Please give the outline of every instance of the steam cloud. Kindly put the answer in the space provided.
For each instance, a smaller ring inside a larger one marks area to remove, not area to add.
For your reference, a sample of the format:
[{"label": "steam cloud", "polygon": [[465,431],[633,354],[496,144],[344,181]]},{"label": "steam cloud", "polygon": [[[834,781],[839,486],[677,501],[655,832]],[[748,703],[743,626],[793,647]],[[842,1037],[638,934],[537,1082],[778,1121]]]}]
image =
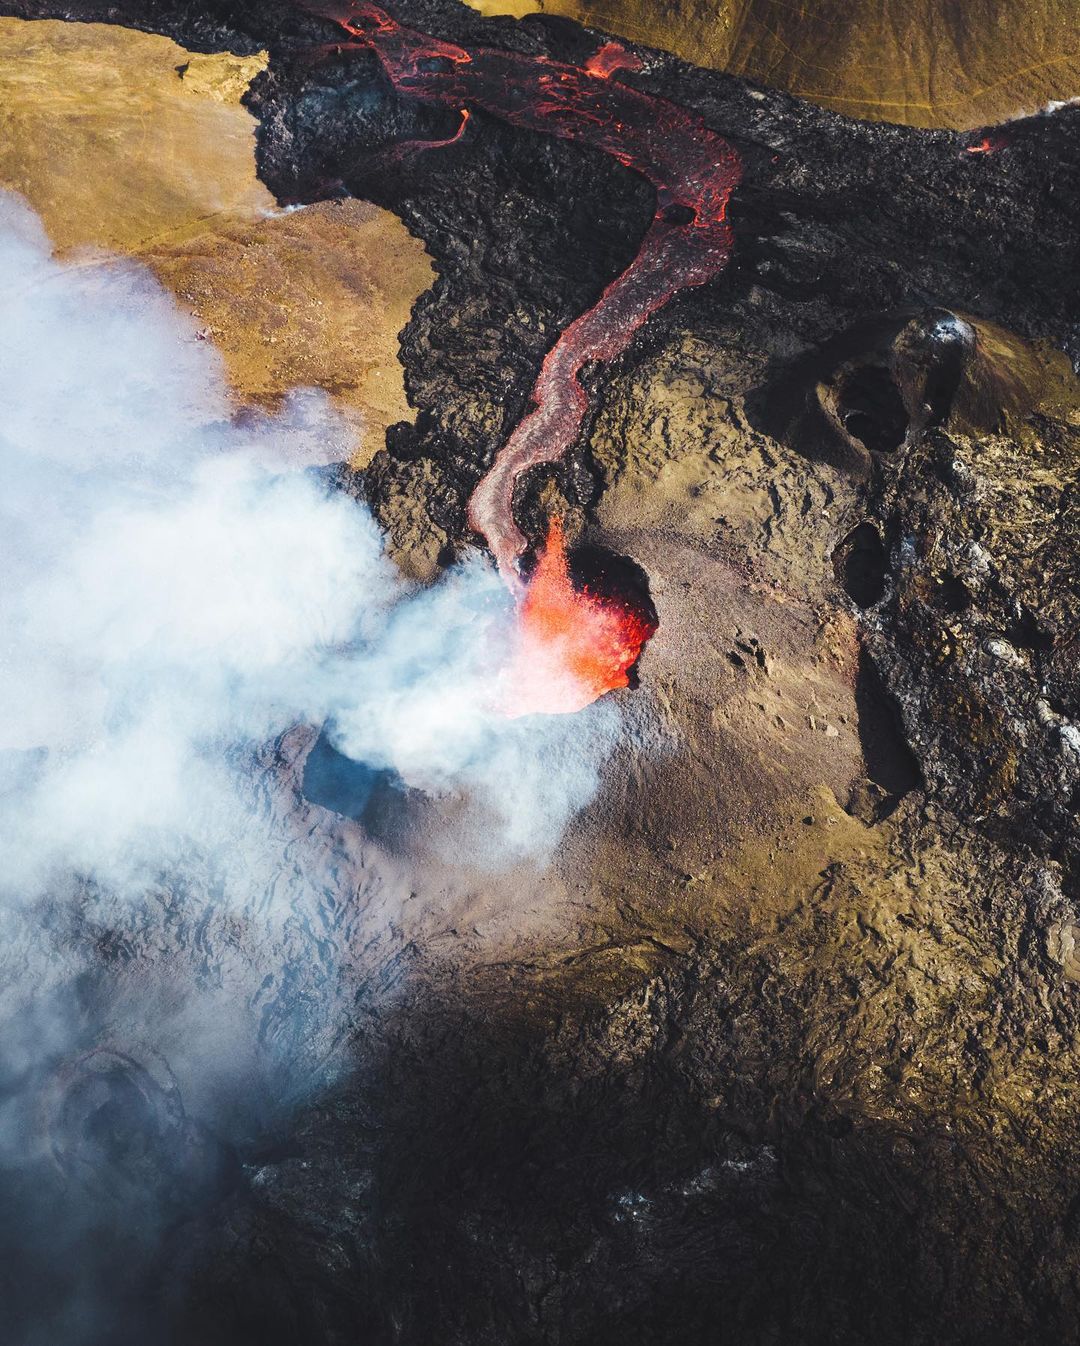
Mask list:
[{"label": "steam cloud", "polygon": [[[54,1157],[74,1145],[85,1174],[113,1159],[87,1159],[79,1102],[50,1105],[48,1099],[110,1097],[111,1050],[142,1062],[123,1086],[130,1101],[155,1073],[178,1080],[185,1105],[227,1145],[251,1144],[325,1078],[380,941],[391,944],[399,903],[424,882],[406,851],[384,872],[361,828],[300,798],[299,763],[322,725],[339,751],[424,793],[450,859],[467,871],[545,861],[574,812],[590,799],[619,721],[610,706],[571,717],[508,719],[500,712],[497,670],[507,662],[511,612],[493,570],[476,560],[424,591],[407,584],[386,557],[371,515],[312,468],[349,456],[348,432],[321,395],[298,392],[276,417],[236,416],[217,354],[143,268],[96,255],[58,263],[37,217],[17,198],[0,193],[0,567],[0,1117],[0,1260],[9,1270],[10,1305],[50,1343],[108,1341],[117,1317],[106,1282],[131,1262],[130,1247],[113,1257],[110,1240],[135,1219],[145,1260],[178,1213],[151,1183],[110,1181],[76,1199]],[[200,1165],[189,1127],[160,1142],[171,1166]]]},{"label": "steam cloud", "polygon": [[332,722],[335,745],[350,757],[398,772],[405,784],[435,793],[464,792],[489,841],[488,860],[551,850],[567,820],[593,792],[603,711],[576,722],[507,720],[498,710],[494,675],[507,653],[509,621],[501,586],[486,565],[468,565],[431,591],[412,594],[383,555],[378,531],[364,508],[301,469],[319,436],[345,434],[317,394],[295,395],[281,416],[238,427],[229,406],[219,359],[144,270],[120,263],[57,264],[36,217],[10,196],[0,205],[0,401],[5,482],[0,537],[5,583],[0,600],[0,696],[7,712],[0,742],[0,883],[16,892],[38,891],[56,869],[78,869],[112,885],[140,882],[194,843],[204,850],[259,845],[237,776],[236,749],[274,738],[296,723]]}]

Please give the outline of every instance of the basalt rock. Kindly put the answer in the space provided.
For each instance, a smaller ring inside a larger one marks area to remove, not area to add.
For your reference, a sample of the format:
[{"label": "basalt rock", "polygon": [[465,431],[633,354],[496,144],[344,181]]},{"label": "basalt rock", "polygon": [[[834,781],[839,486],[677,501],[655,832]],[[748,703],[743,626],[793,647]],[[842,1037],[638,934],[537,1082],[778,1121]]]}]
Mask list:
[{"label": "basalt rock", "polygon": [[[776,893],[765,851],[737,857],[738,893],[713,892],[719,918],[691,929],[621,926],[604,947],[443,981],[368,1036],[365,1085],[332,1092],[293,1125],[294,1153],[253,1164],[251,1185],[190,1234],[182,1255],[187,1321],[210,1341],[383,1341],[632,1343],[713,1342],[718,1321],[731,1341],[942,1341],[1067,1339],[1078,1303],[1070,1269],[1076,1222],[1073,1184],[1062,1179],[1077,1149],[1070,1097],[1075,990],[1061,961],[1070,911],[1050,867],[1013,858],[964,831],[941,843],[941,818],[902,817],[895,831],[859,825],[822,796],[785,837],[787,891]],[[814,853],[828,834],[833,863],[821,875]],[[998,1118],[1024,1115],[1023,1143]]]},{"label": "basalt rock", "polygon": [[[652,212],[651,192],[610,157],[525,132],[477,113],[462,139],[447,148],[390,153],[397,143],[448,138],[458,128],[447,115],[401,99],[389,88],[372,53],[311,53],[312,45],[339,40],[340,30],[291,5],[69,6],[9,0],[5,13],[110,19],[169,33],[189,46],[271,50],[271,69],[254,84],[249,104],[258,119],[261,177],[280,200],[295,202],[355,193],[395,211],[427,245],[440,278],[415,311],[403,341],[409,399],[418,408],[419,436],[397,436],[391,458],[430,457],[462,504],[497,445],[519,418],[542,355],[557,335],[630,260]],[[929,301],[988,318],[1025,336],[1046,337],[1080,355],[1075,318],[1080,251],[1072,221],[1072,184],[1080,173],[1080,110],[1068,109],[1008,125],[985,153],[979,136],[865,125],[645,50],[643,72],[622,77],[697,110],[739,148],[747,167],[733,212],[739,242],[732,271],[684,303],[726,307],[754,322],[769,296],[797,309],[802,339],[825,340],[858,319]],[[460,6],[429,1],[399,7],[401,20],[459,42],[494,44],[581,61],[598,42],[576,27],[553,21],[487,22]],[[380,463],[375,476],[392,482],[401,469]],[[675,313],[671,308],[651,325],[655,337]],[[460,511],[448,531],[464,535]]]},{"label": "basalt rock", "polygon": [[1017,437],[932,431],[887,469],[878,513],[888,548],[886,598],[870,608],[868,647],[900,702],[907,736],[920,759],[930,788],[954,810],[1016,846],[1030,847],[1075,869],[1080,841],[1076,824],[1080,803],[1080,676],[1076,650],[1077,572],[1075,559],[1080,538],[1080,424],[1033,417]]},{"label": "basalt rock", "polygon": [[[284,59],[256,84],[251,106],[261,120],[260,161],[264,179],[281,198],[305,200],[344,190],[369,197],[400,214],[432,252],[440,280],[416,310],[403,342],[409,395],[419,410],[418,433],[400,436],[389,446],[390,459],[428,456],[463,502],[496,448],[520,417],[542,355],[569,320],[584,310],[630,261],[652,211],[651,192],[609,157],[521,131],[477,113],[457,144],[397,155],[393,145],[453,135],[447,115],[404,102],[388,88],[372,57],[350,52],[317,65]],[[1077,248],[1067,185],[1080,165],[1079,113],[1071,109],[1011,126],[995,152],[972,154],[973,138],[860,125],[649,53],[640,87],[698,109],[740,149],[748,170],[733,209],[738,241],[733,269],[699,293],[681,298],[658,315],[640,344],[656,341],[683,312],[724,308],[753,330],[778,308],[799,314],[799,336],[819,344],[866,316],[894,312],[929,299],[1072,348]],[[581,59],[586,42],[555,24],[486,29],[481,37],[565,59]],[[453,11],[439,16],[439,31],[455,41],[477,40],[474,25]],[[563,474],[564,495],[585,504],[581,485]],[[452,535],[465,533],[461,515],[439,520]],[[400,469],[380,462],[375,476],[390,481]],[[402,17],[421,26],[431,18],[420,9]],[[885,435],[903,435],[899,421]]]}]

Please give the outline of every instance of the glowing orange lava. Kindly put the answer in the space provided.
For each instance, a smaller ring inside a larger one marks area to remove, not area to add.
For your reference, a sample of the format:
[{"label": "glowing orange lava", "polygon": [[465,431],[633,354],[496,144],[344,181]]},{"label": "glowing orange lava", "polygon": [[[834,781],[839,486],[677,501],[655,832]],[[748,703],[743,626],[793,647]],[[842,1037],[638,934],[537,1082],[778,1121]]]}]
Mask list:
[{"label": "glowing orange lava", "polygon": [[308,8],[338,23],[352,40],[339,45],[342,51],[373,49],[386,77],[401,96],[463,114],[458,133],[444,141],[397,141],[378,153],[403,160],[412,148],[455,143],[464,127],[464,109],[477,108],[513,126],[579,143],[610,156],[649,182],[656,192],[655,213],[629,266],[609,283],[594,304],[570,323],[547,351],[531,395],[531,410],[519,421],[476,486],[467,506],[469,526],[485,539],[509,588],[520,588],[519,561],[528,543],[514,516],[514,490],[524,471],[561,458],[580,435],[591,403],[581,377],[587,366],[609,363],[624,352],[644,325],[680,291],[709,283],[728,266],[736,240],[727,209],[743,174],[740,154],[694,110],[678,106],[618,76],[642,70],[643,60],[617,42],[606,42],[581,66],[542,55],[479,46],[472,49],[403,26],[371,0],[300,0]]},{"label": "glowing orange lava", "polygon": [[530,714],[566,714],[581,710],[609,691],[629,685],[629,673],[655,629],[655,621],[628,604],[573,587],[561,524],[556,518],[550,524],[545,547],[528,582],[519,607],[516,649],[503,681],[503,709],[512,717]]},{"label": "glowing orange lava", "polygon": [[995,153],[1006,147],[1008,142],[1004,136],[999,134],[991,134],[983,137],[980,142],[966,146],[966,152],[970,155],[981,155]]},{"label": "glowing orange lava", "polygon": [[622,70],[637,72],[643,68],[642,60],[615,42],[607,42],[592,55],[585,63],[584,69],[590,74],[609,80],[615,72]]}]

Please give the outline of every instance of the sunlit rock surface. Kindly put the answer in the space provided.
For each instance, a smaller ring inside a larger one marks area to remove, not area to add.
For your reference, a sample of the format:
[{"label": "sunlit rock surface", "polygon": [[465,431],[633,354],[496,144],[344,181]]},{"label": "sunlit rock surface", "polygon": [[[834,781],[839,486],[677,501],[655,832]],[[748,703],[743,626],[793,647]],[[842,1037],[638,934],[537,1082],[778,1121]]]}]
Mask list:
[{"label": "sunlit rock surface", "polygon": [[1074,97],[1080,92],[1080,54],[1074,0],[863,0],[664,0],[465,0],[484,15],[559,14],[636,42],[672,51],[686,59],[791,92],[849,116],[927,127],[972,127],[1035,112],[1052,101]]},{"label": "sunlit rock surface", "polygon": [[4,129],[0,149],[0,177],[6,187],[21,192],[42,216],[55,244],[62,249],[87,245],[134,252],[157,242],[183,241],[214,227],[219,219],[256,221],[274,208],[273,198],[255,174],[254,127],[239,102],[252,78],[265,66],[265,56],[194,55],[165,38],[101,25],[84,26],[5,19],[0,20],[0,106]]},{"label": "sunlit rock surface", "polygon": [[358,462],[375,452],[386,426],[411,417],[402,383],[397,341],[416,296],[432,282],[431,269],[422,247],[387,213],[357,201],[327,203],[294,214],[282,212],[256,174],[254,121],[240,101],[266,63],[266,54],[192,53],[165,37],[110,26],[0,19],[0,185],[19,192],[37,209],[58,249],[114,249],[144,260],[197,318],[222,355],[238,400],[272,407],[294,387],[325,388],[352,424]]},{"label": "sunlit rock surface", "polygon": [[229,220],[179,246],[148,246],[140,255],[185,305],[191,308],[224,358],[231,384],[245,399],[273,407],[291,388],[323,388],[347,417],[355,418],[358,440],[353,462],[364,463],[381,445],[386,427],[413,417],[404,392],[397,336],[406,323],[416,296],[430,285],[434,275],[422,248],[391,215],[367,203],[349,200],[318,203],[293,212],[278,212],[256,223]]}]

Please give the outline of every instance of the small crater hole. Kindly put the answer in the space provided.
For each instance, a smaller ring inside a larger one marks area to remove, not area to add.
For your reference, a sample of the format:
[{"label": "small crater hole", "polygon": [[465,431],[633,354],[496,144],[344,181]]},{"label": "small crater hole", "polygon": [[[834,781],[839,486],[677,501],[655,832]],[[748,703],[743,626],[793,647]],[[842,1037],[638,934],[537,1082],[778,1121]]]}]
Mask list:
[{"label": "small crater hole", "polygon": [[879,531],[872,523],[864,521],[848,534],[833,552],[834,573],[847,594],[861,609],[871,607],[881,599],[885,588],[886,559],[884,545]]},{"label": "small crater hole", "polygon": [[908,429],[908,417],[899,391],[889,370],[882,365],[866,364],[849,369],[842,374],[837,397],[837,414],[846,431],[869,450],[882,453],[890,453],[901,447]]}]

